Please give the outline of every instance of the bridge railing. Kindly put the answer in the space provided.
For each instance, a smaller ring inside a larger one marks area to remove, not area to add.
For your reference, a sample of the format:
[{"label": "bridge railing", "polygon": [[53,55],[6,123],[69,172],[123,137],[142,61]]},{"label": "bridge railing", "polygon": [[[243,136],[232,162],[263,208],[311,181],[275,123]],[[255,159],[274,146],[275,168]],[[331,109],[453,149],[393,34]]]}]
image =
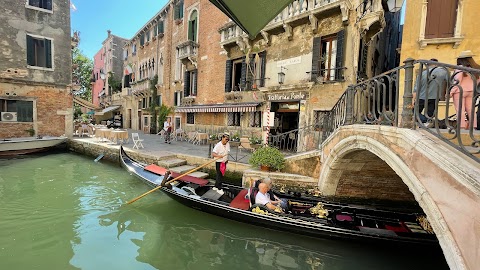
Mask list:
[{"label": "bridge railing", "polygon": [[[339,126],[353,124],[388,125],[411,129],[422,128],[448,143],[470,157],[480,162],[480,134],[477,118],[480,96],[480,69],[475,69],[426,60],[418,60],[408,59],[404,65],[383,73],[368,80],[349,86],[332,109],[323,119],[321,126],[322,133],[320,143],[330,136]],[[401,78],[403,82],[403,91],[400,92]],[[403,98],[398,97],[403,92]]]}]

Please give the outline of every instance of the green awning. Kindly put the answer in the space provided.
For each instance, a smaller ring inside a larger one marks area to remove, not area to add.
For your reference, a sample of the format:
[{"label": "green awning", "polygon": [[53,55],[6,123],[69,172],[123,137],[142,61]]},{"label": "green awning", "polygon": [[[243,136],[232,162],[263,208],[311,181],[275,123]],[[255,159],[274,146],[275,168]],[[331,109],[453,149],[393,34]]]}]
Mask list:
[{"label": "green awning", "polygon": [[294,0],[210,0],[210,1],[240,27],[244,32],[248,34],[251,39],[255,38],[258,33],[271,21],[289,4]]}]

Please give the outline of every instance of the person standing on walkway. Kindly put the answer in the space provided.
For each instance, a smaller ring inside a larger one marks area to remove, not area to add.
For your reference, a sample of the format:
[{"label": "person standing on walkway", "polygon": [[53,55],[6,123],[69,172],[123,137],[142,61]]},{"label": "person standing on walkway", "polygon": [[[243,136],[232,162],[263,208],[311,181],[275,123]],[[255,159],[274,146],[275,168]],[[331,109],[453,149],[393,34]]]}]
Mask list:
[{"label": "person standing on walkway", "polygon": [[[417,93],[419,97],[418,112],[421,115],[426,107],[426,114],[429,120],[433,118],[435,111],[437,101],[441,95],[445,92],[449,78],[449,72],[444,68],[436,66],[437,67],[427,67],[417,78],[413,92],[412,105],[416,102]],[[438,59],[431,59],[429,61],[438,62]],[[422,116],[421,119],[425,119]]]},{"label": "person standing on walkway", "polygon": [[223,177],[226,171],[226,165],[228,162],[228,157],[230,150],[229,138],[229,134],[226,133],[221,136],[221,141],[216,144],[212,151],[212,156],[215,158],[219,158],[216,162],[216,179],[215,186],[216,187],[212,188],[220,193],[223,193],[222,188]]},{"label": "person standing on walkway", "polygon": [[172,127],[171,121],[169,117],[168,116],[164,123],[165,139],[165,143],[167,143],[171,144],[171,140],[170,135],[171,135]]},{"label": "person standing on walkway", "polygon": [[[464,129],[469,129],[469,124],[476,128],[477,121],[475,112],[472,115],[472,108],[475,106],[473,100],[474,92],[480,82],[480,73],[473,73],[463,72],[457,69],[452,83],[455,85],[451,90],[450,95],[453,99],[454,105],[457,112],[457,125]],[[471,51],[463,51],[457,58],[457,65],[476,69],[480,69],[480,65],[476,63],[472,56],[474,56]],[[460,101],[460,92],[462,92],[462,98]],[[468,119],[465,118],[465,114],[467,114]],[[460,112],[460,104],[462,108]]]}]

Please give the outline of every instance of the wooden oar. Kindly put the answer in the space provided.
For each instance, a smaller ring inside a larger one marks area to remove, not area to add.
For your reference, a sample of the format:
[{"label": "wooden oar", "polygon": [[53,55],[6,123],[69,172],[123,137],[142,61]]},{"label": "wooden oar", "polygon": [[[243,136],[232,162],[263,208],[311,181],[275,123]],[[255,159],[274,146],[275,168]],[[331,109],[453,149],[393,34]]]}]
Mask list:
[{"label": "wooden oar", "polygon": [[218,157],[218,158],[211,160],[206,163],[187,172],[171,180],[170,180],[163,185],[164,186],[160,185],[159,186],[137,197],[127,202],[127,204],[130,204],[151,193],[179,179],[184,176],[196,171],[201,168],[206,166],[211,163],[223,157]]}]

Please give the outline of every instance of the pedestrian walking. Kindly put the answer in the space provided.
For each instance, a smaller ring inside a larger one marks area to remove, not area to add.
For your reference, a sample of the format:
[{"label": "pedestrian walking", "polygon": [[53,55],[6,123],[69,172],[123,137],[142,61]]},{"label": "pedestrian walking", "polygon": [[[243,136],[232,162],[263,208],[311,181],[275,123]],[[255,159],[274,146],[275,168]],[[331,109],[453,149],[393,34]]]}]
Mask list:
[{"label": "pedestrian walking", "polygon": [[169,117],[165,120],[164,124],[165,138],[165,143],[167,143],[171,144],[171,136],[172,128],[171,119]]}]

